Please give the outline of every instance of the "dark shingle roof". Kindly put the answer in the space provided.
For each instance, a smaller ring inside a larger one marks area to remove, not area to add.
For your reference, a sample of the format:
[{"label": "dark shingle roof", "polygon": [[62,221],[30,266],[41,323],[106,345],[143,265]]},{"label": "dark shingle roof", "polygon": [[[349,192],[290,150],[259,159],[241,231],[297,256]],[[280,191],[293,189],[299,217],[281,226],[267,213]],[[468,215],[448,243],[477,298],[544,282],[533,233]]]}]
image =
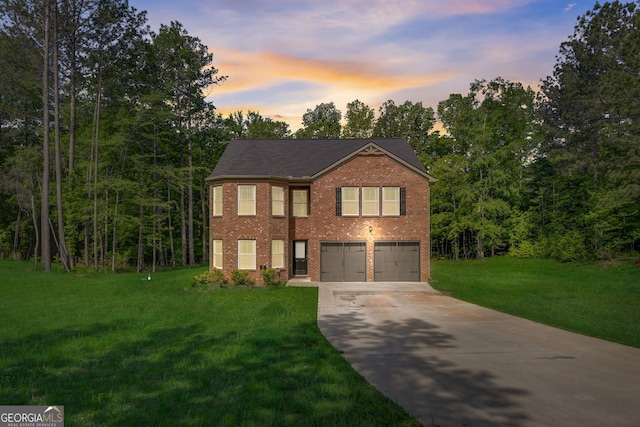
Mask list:
[{"label": "dark shingle roof", "polygon": [[207,179],[242,177],[266,177],[299,178],[312,177],[320,172],[369,145],[372,144],[389,153],[416,170],[426,175],[426,171],[407,141],[403,139],[321,139],[307,140],[290,139],[286,140],[234,140],[230,142],[212,173]]}]

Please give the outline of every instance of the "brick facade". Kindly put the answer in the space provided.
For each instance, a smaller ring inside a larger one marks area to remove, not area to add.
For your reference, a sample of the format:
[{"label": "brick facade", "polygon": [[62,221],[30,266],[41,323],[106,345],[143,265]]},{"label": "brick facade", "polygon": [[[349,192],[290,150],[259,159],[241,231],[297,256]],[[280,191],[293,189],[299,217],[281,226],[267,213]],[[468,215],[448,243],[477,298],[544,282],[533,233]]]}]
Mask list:
[{"label": "brick facade", "polygon": [[[398,160],[378,151],[372,151],[351,156],[308,182],[278,178],[262,177],[252,181],[246,178],[241,181],[229,179],[211,180],[210,186],[223,186],[223,216],[211,216],[211,240],[219,239],[223,241],[223,268],[227,277],[238,265],[238,239],[256,240],[256,269],[250,271],[252,277],[257,283],[261,283],[260,266],[271,267],[271,242],[275,238],[284,242],[284,268],[279,275],[284,280],[293,277],[294,241],[306,241],[308,260],[307,269],[309,278],[313,281],[320,281],[320,247],[323,242],[366,242],[366,281],[374,281],[374,242],[387,241],[404,241],[419,242],[420,253],[420,281],[427,282],[429,277],[429,220],[429,177],[412,169]],[[336,216],[336,189],[340,187],[397,187],[406,188],[406,214],[401,216],[363,216]],[[238,185],[256,185],[256,216],[238,216]],[[292,190],[306,188],[309,192],[309,215],[305,217],[292,217]],[[284,187],[284,216],[272,216],[271,186]]]}]

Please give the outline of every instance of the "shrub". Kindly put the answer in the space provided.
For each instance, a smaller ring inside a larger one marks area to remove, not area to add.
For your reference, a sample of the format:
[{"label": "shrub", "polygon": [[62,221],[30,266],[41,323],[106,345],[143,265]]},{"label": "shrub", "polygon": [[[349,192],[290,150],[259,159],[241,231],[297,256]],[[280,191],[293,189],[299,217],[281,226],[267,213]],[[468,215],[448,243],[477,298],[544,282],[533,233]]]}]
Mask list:
[{"label": "shrub", "polygon": [[233,282],[236,286],[254,286],[255,282],[251,279],[248,271],[236,269],[231,272],[231,278]]},{"label": "shrub", "polygon": [[276,280],[276,270],[272,268],[261,271],[261,273],[264,285],[268,287],[280,287],[284,286],[286,282],[278,280]]},{"label": "shrub", "polygon": [[541,238],[536,247],[536,256],[544,258],[552,258],[561,262],[582,261],[586,260],[588,255],[583,236],[577,231],[567,231],[564,233],[556,233],[548,237]]},{"label": "shrub", "polygon": [[508,255],[513,257],[522,258],[536,258],[536,249],[534,245],[530,241],[526,240],[521,242],[516,246],[514,246],[509,249]]},{"label": "shrub", "polygon": [[203,272],[201,275],[194,276],[195,282],[193,286],[196,290],[205,291],[215,288],[219,287],[225,283],[223,270],[214,269],[212,270]]},{"label": "shrub", "polygon": [[224,283],[224,274],[222,270],[216,269],[211,269],[213,270],[206,271],[199,275],[194,277],[197,283],[203,284],[207,284],[211,283],[220,285]]}]

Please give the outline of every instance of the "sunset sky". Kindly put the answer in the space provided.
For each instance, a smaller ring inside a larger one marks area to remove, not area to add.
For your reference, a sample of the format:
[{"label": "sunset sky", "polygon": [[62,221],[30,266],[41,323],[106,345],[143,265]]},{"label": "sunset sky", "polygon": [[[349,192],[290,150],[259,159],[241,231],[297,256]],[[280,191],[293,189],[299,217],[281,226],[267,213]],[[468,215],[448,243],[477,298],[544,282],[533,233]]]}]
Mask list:
[{"label": "sunset sky", "polygon": [[358,99],[376,110],[385,101],[391,99],[400,104],[407,100],[436,108],[439,101],[447,99],[451,93],[467,94],[470,83],[477,79],[491,80],[499,76],[512,81],[519,81],[537,90],[540,80],[552,73],[560,44],[572,34],[577,18],[593,8],[596,0],[280,0],[130,0],[131,7],[148,12],[149,25],[156,33],[161,25],[179,20],[191,35],[199,38],[214,55],[214,64],[220,75],[228,76],[227,81],[211,88],[208,97],[223,115],[240,110],[259,111],[263,116],[285,121],[295,130],[300,127],[302,114],[321,103],[333,101],[344,114],[348,102]]}]

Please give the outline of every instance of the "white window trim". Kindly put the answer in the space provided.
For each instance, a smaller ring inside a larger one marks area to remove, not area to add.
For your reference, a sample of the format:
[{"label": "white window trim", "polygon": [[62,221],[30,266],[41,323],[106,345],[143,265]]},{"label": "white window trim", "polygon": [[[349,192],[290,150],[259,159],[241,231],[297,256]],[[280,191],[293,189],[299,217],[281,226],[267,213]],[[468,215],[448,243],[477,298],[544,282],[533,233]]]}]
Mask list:
[{"label": "white window trim", "polygon": [[[271,268],[280,268],[280,269],[284,268],[284,240],[278,239],[274,239],[272,242],[272,252],[271,261],[272,263]],[[275,247],[279,244],[280,248]]]},{"label": "white window trim", "polygon": [[[308,189],[297,189],[292,191],[292,217],[308,217],[308,213],[309,209],[308,206],[309,200]],[[304,193],[304,206],[303,212],[298,213],[296,207],[297,206],[302,206],[303,203],[297,203],[295,195],[297,193]]]},{"label": "white window trim", "polygon": [[[271,186],[272,196],[272,216],[285,216],[285,208],[284,203],[285,199],[284,194],[284,187],[278,186]],[[280,199],[275,198],[276,196],[280,196]]]},{"label": "white window trim", "polygon": [[[362,187],[361,192],[362,190],[362,216],[379,216],[380,212],[379,202],[380,196],[380,191],[379,187]],[[366,190],[374,190],[373,194],[375,194],[375,200],[369,200],[365,199]],[[375,213],[366,213],[365,205],[370,207],[372,206],[375,205]]]},{"label": "white window trim", "polygon": [[[256,270],[256,241],[249,239],[239,239],[238,242],[238,269],[243,270]],[[240,252],[243,248],[243,242],[246,243],[250,242],[251,252]]]},{"label": "white window trim", "polygon": [[[400,216],[400,187],[382,187],[382,216]],[[396,199],[387,199],[386,197],[390,190],[395,190]],[[389,206],[393,206],[393,211],[389,211]]]},{"label": "white window trim", "polygon": [[213,186],[212,189],[212,216],[223,216],[223,186]]},{"label": "white window trim", "polygon": [[223,241],[220,239],[214,239],[212,243],[212,267],[219,269],[223,269]]},{"label": "white window trim", "polygon": [[[359,203],[359,187],[341,187],[341,193],[342,191],[341,200],[342,205],[341,212],[342,216],[360,216]],[[356,190],[353,192],[355,195],[355,199],[347,199],[344,194],[349,190]],[[345,207],[347,204],[355,207],[355,213],[345,213],[346,211]]]},{"label": "white window trim", "polygon": [[[256,216],[256,185],[238,185],[238,216]],[[242,200],[241,195],[242,193],[241,188],[252,188],[252,199],[248,199]],[[247,202],[252,200],[252,212],[241,212],[242,202]]]}]

